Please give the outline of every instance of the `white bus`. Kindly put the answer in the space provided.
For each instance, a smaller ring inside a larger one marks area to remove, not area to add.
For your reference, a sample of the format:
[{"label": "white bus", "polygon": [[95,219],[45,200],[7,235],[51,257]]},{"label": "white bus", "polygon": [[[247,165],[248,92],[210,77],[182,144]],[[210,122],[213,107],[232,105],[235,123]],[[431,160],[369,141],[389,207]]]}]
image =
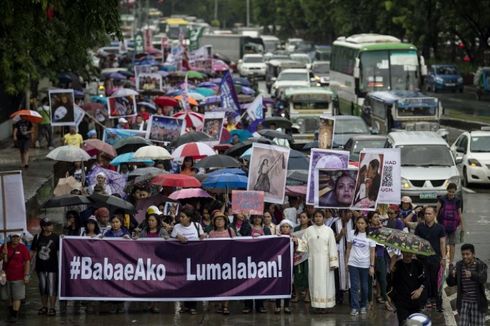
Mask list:
[{"label": "white bus", "polygon": [[341,114],[360,115],[360,109],[367,93],[374,91],[407,90],[414,91],[420,89],[422,78],[427,72],[423,57],[418,55],[416,47],[408,43],[404,43],[399,39],[393,36],[374,34],[359,34],[348,37],[339,37],[333,44],[331,57],[330,76],[330,85],[338,95]]}]

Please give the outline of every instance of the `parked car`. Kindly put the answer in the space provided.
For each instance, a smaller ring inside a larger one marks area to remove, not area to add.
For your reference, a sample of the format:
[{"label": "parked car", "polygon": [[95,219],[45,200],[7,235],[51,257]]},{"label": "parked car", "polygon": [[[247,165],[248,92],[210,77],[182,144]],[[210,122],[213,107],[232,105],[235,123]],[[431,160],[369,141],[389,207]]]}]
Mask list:
[{"label": "parked car", "polygon": [[451,150],[456,158],[458,163],[458,168],[461,174],[463,180],[463,184],[466,185],[473,183],[486,184],[490,184],[490,128],[486,127],[481,130],[462,133],[451,146]]},{"label": "parked car", "polygon": [[239,74],[243,77],[252,76],[259,76],[265,78],[266,70],[266,66],[263,55],[259,54],[245,54],[243,58],[239,60],[238,65],[238,70]]},{"label": "parked car", "polygon": [[343,149],[350,152],[349,160],[349,164],[357,167],[359,163],[359,158],[361,151],[367,148],[384,148],[387,140],[387,136],[383,135],[356,135],[351,137],[344,146]]},{"label": "parked car", "polygon": [[425,82],[426,90],[436,92],[449,90],[454,92],[456,91],[463,92],[464,86],[463,82],[463,78],[457,69],[455,65],[445,64],[447,65],[432,65],[426,77]]},{"label": "parked car", "polygon": [[370,131],[368,127],[361,117],[357,116],[347,115],[340,115],[332,117],[335,121],[334,123],[334,127],[333,148],[343,148],[346,144],[349,139],[355,136],[362,135],[370,135]]},{"label": "parked car", "polygon": [[440,135],[435,132],[427,131],[396,131],[388,134],[387,147],[401,149],[401,195],[410,197],[415,205],[436,204],[438,197],[446,194],[448,184],[453,183],[457,184],[459,197],[462,198],[461,178],[455,160],[447,143]]}]

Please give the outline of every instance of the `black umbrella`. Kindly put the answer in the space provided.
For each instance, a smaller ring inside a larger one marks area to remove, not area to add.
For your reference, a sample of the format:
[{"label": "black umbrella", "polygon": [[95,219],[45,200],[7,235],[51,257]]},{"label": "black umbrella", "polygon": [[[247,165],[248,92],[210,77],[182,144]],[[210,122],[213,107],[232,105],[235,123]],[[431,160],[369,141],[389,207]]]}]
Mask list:
[{"label": "black umbrella", "polygon": [[116,151],[118,155],[130,152],[134,152],[141,147],[151,145],[151,141],[142,137],[136,136],[132,136],[134,137],[130,137],[124,138],[116,142],[113,146],[113,147]]},{"label": "black umbrella", "polygon": [[288,170],[308,170],[309,168],[309,160],[305,157],[291,157],[290,155],[288,162]]},{"label": "black umbrella", "polygon": [[246,141],[236,144],[230,148],[225,151],[224,154],[230,156],[234,157],[238,157],[242,155],[245,151],[251,147],[252,147],[252,142],[247,140],[248,141]]},{"label": "black umbrella", "polygon": [[62,195],[64,196],[54,197],[48,200],[43,206],[45,208],[62,207],[79,205],[83,205],[90,204],[92,203],[88,197],[87,196],[75,195]]},{"label": "black umbrella", "polygon": [[111,210],[118,209],[122,209],[129,212],[134,212],[135,208],[132,204],[118,197],[110,195],[93,194],[89,196],[89,197],[92,202],[91,206],[98,207],[106,207]]},{"label": "black umbrella", "polygon": [[157,175],[155,174],[165,173],[165,171],[161,169],[154,167],[148,167],[144,168],[139,168],[135,169],[128,174],[128,178],[141,176],[146,174],[150,174]]},{"label": "black umbrella", "polygon": [[306,184],[308,181],[308,171],[306,170],[289,170],[288,168],[287,177],[287,185],[299,185]]},{"label": "black umbrella", "polygon": [[262,143],[263,144],[272,144],[272,140],[268,139],[264,137],[255,137],[247,139],[252,142]]},{"label": "black umbrella", "polygon": [[263,136],[271,139],[278,138],[283,139],[292,140],[292,137],[282,132],[271,129],[265,129],[258,131],[258,133]]},{"label": "black umbrella", "polygon": [[241,165],[239,161],[232,157],[227,155],[213,155],[205,158],[196,163],[196,168],[230,168],[241,167]]},{"label": "black umbrella", "polygon": [[288,119],[283,117],[279,117],[273,116],[275,117],[268,117],[264,119],[263,124],[265,127],[270,128],[271,123],[276,125],[276,128],[281,128],[288,129],[292,127],[292,122]]},{"label": "black umbrella", "polygon": [[196,142],[213,141],[214,139],[210,137],[210,136],[203,132],[190,132],[180,136],[175,140],[171,143],[172,147],[177,147],[184,144],[192,142]]},{"label": "black umbrella", "polygon": [[317,140],[310,142],[304,145],[303,150],[310,150],[314,148],[318,148],[319,147],[319,143],[318,140]]}]

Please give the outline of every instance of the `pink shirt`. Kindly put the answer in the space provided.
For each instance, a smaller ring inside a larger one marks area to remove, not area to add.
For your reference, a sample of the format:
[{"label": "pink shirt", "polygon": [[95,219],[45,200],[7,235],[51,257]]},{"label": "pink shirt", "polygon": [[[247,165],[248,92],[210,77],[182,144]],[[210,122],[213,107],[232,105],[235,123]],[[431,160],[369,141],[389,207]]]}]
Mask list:
[{"label": "pink shirt", "polygon": [[[226,229],[222,231],[219,231],[213,230],[209,232],[209,238],[227,238],[234,237],[235,235],[234,230],[230,229]],[[230,235],[231,233],[231,237]]]}]

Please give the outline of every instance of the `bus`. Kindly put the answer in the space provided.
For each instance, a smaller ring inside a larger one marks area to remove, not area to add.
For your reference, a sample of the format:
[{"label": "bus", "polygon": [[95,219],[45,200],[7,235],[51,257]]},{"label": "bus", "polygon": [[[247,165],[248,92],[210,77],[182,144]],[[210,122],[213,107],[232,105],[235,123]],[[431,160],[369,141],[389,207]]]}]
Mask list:
[{"label": "bus", "polygon": [[408,43],[404,43],[399,39],[393,36],[374,34],[359,34],[348,37],[339,37],[333,44],[331,56],[330,77],[330,85],[336,92],[339,98],[340,114],[360,115],[363,102],[367,92],[401,90],[415,91],[420,89],[423,78],[428,72],[423,57],[418,55],[416,47]]},{"label": "bus", "polygon": [[173,17],[165,19],[165,31],[169,39],[179,39],[180,34],[182,33],[186,39],[188,36],[188,27],[189,23],[186,19],[180,18],[176,18]]}]

